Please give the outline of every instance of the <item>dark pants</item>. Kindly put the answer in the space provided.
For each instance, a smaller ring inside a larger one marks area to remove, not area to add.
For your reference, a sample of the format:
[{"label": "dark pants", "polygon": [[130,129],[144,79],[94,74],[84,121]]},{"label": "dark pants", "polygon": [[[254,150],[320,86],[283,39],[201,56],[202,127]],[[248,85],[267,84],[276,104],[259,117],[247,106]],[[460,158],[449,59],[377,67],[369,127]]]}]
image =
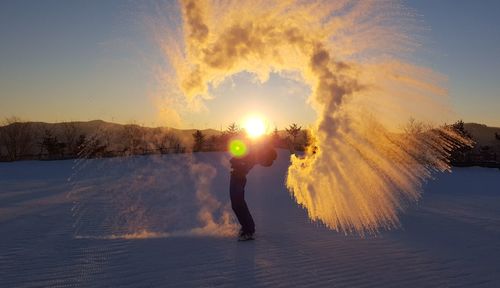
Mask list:
[{"label": "dark pants", "polygon": [[255,225],[244,198],[244,188],[246,184],[246,176],[238,175],[234,173],[231,173],[230,184],[230,197],[233,210],[240,224],[241,224],[243,233],[255,233]]}]

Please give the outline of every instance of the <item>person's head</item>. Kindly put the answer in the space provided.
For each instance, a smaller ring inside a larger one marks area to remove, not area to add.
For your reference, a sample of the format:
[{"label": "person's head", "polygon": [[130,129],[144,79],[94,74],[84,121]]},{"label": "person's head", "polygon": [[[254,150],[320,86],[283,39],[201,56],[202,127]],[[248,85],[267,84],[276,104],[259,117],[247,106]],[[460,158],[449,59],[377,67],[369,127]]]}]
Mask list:
[{"label": "person's head", "polygon": [[277,153],[275,149],[271,146],[270,145],[266,145],[262,147],[261,147],[259,152],[258,153],[258,163],[263,166],[266,167],[270,167],[276,159],[277,157]]}]

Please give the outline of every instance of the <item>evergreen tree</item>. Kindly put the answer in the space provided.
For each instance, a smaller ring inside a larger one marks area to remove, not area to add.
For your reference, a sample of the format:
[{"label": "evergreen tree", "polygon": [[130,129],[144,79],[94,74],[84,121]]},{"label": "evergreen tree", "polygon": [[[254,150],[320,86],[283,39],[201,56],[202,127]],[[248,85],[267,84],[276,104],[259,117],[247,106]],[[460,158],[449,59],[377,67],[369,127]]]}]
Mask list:
[{"label": "evergreen tree", "polygon": [[276,126],[271,136],[272,142],[274,147],[280,147],[281,145],[282,140],[280,136],[279,137],[279,132],[277,127]]},{"label": "evergreen tree", "polygon": [[205,143],[205,136],[200,130],[196,130],[196,132],[192,134],[194,139],[194,141],[193,152],[197,152],[202,151]]},{"label": "evergreen tree", "polygon": [[298,124],[294,123],[293,124],[288,127],[290,128],[286,128],[286,131],[290,137],[289,138],[291,142],[290,144],[290,148],[292,152],[294,152],[296,148],[296,141],[298,136],[300,132],[302,127],[297,125]]},{"label": "evergreen tree", "polygon": [[465,125],[463,121],[461,120],[458,121],[451,125],[452,129],[457,132],[462,136],[465,138],[472,139],[473,139],[472,134],[471,136],[470,132],[465,129]]},{"label": "evergreen tree", "polygon": [[238,135],[241,131],[241,130],[236,123],[232,122],[228,127],[225,133],[230,137],[232,137]]},{"label": "evergreen tree", "polygon": [[[465,145],[461,143],[457,143],[458,145],[451,153],[451,159],[452,163],[468,162],[472,160],[470,160],[470,152],[472,151],[472,147],[468,145]],[[464,121],[460,120],[450,126],[450,128],[464,138],[469,140],[474,141],[474,140],[470,132],[465,129]]]},{"label": "evergreen tree", "polygon": [[49,159],[63,158],[64,156],[64,149],[66,145],[63,143],[58,141],[58,139],[56,135],[55,137],[49,129],[45,129],[45,132],[42,141],[42,145],[43,147],[47,152]]}]

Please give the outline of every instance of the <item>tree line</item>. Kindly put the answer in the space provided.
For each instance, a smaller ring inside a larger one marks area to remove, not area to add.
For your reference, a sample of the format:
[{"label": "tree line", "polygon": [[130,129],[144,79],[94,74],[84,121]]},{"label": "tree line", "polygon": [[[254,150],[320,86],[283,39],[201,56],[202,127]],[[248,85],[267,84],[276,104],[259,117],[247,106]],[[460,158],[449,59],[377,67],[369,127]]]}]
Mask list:
[{"label": "tree line", "polygon": [[[192,135],[192,139],[185,139],[177,132],[173,132],[165,128],[150,128],[135,124],[122,125],[96,121],[90,122],[102,122],[89,128],[84,128],[82,123],[68,122],[53,124],[30,122],[25,122],[16,117],[9,117],[0,122],[0,161],[35,160],[56,160],[65,159],[110,157],[155,154],[164,154],[209,151],[226,151],[228,142],[231,138],[243,135],[244,131],[235,123],[230,124],[226,130],[211,134],[197,129]],[[275,147],[297,151],[303,151],[310,141],[309,131],[294,123],[283,131],[274,130],[269,136]]]},{"label": "tree line", "polygon": [[90,129],[83,129],[81,125],[74,122],[67,122],[55,124],[24,122],[16,117],[5,118],[0,126],[0,161],[33,160],[51,160],[81,158],[90,158],[124,156],[143,154],[154,154],[183,153],[187,150],[185,145],[178,135],[163,128],[146,128],[136,124],[121,125],[113,124],[115,128],[107,128],[103,125],[98,125]]},{"label": "tree line", "polygon": [[[232,123],[223,131],[218,135],[206,136],[201,130],[197,130],[192,134],[193,140],[193,152],[222,151],[226,151],[230,139],[243,136],[245,133],[244,129],[240,128],[236,123]],[[304,151],[311,141],[311,137],[308,130],[303,130],[301,126],[299,126],[295,122],[285,129],[284,133],[280,133],[276,126],[271,135],[267,135],[270,139],[275,148],[289,149],[291,151]]]},{"label": "tree line", "polygon": [[[461,119],[452,124],[445,124],[440,128],[452,130],[466,140],[470,141],[471,145],[465,145],[462,143],[452,143],[456,146],[452,149],[451,149],[449,158],[452,165],[455,166],[467,166],[500,167],[500,162],[498,158],[497,152],[500,151],[500,134],[497,132],[491,134],[491,140],[496,141],[497,144],[488,145],[487,143],[481,143],[466,129],[465,124]],[[425,140],[429,135],[429,133],[440,133],[441,130],[435,128],[429,125],[410,119],[408,123],[403,128],[403,133],[407,135]],[[457,140],[452,139],[448,139],[452,142]],[[447,136],[443,134],[442,137],[446,138]]]},{"label": "tree line", "polygon": [[[9,117],[0,122],[0,161],[33,160],[48,160],[82,158],[94,158],[154,154],[161,154],[210,151],[226,151],[228,142],[231,138],[243,135],[244,131],[235,123],[230,124],[224,131],[219,131],[211,134],[197,129],[191,134],[184,137],[166,128],[149,128],[134,124],[121,125],[103,122],[90,128],[84,129],[81,123],[69,122],[54,124],[49,124],[30,122],[24,122],[15,117]],[[303,128],[295,123],[293,123],[280,132],[276,127],[273,132],[267,136],[276,148],[288,149],[293,153],[297,151],[304,151],[309,147],[314,154],[313,140],[309,130]],[[496,153],[493,148],[482,144],[476,149],[470,146],[462,145],[451,151],[451,160],[454,165],[461,166],[487,162],[498,162]],[[410,135],[423,138],[429,131],[437,133],[434,128],[412,119],[404,126],[402,135]],[[465,128],[464,122],[460,120],[453,124],[444,126],[454,130],[465,138],[474,140],[472,135]],[[497,140],[500,148],[500,133],[495,133],[492,137]]]}]

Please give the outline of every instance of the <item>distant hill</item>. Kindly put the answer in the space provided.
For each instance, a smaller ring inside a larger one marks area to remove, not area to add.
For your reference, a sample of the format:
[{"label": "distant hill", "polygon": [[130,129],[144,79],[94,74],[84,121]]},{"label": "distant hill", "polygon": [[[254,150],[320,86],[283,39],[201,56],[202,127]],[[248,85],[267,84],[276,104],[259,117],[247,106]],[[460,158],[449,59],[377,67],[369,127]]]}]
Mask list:
[{"label": "distant hill", "polygon": [[[112,134],[124,129],[125,126],[132,125],[136,125],[145,131],[152,131],[156,129],[166,132],[170,132],[176,135],[187,143],[192,142],[192,134],[198,129],[179,129],[167,127],[148,127],[135,124],[120,124],[108,122],[100,120],[94,120],[90,121],[79,121],[55,123],[35,122],[28,122],[36,132],[42,132],[47,128],[57,135],[63,133],[65,125],[69,124],[75,126],[80,133],[91,134],[97,131],[105,131]],[[500,134],[500,127],[490,127],[484,124],[472,123],[465,123],[464,125],[466,130],[470,132],[476,141],[482,145],[489,145],[493,146],[499,142],[495,137],[495,133]],[[208,137],[215,135],[220,135],[222,131],[211,129],[202,129],[201,131]],[[286,132],[284,131],[279,131],[279,136],[286,137]]]},{"label": "distant hill", "polygon": [[482,124],[472,123],[465,123],[464,128],[469,132],[470,132],[474,139],[477,143],[475,148],[479,148],[481,146],[490,146],[494,150],[500,152],[500,140],[496,140],[495,133],[500,134],[500,127],[490,127],[486,125]]},{"label": "distant hill", "polygon": [[[8,134],[15,136],[18,132],[17,149],[15,159],[42,159],[58,157],[63,157],[75,156],[79,140],[84,138],[85,145],[94,144],[97,151],[101,146],[109,154],[119,154],[132,149],[134,153],[149,153],[162,145],[169,148],[173,145],[182,151],[189,151],[193,145],[194,140],[192,135],[197,129],[179,129],[164,127],[147,127],[135,124],[120,124],[107,122],[99,120],[79,121],[55,123],[33,122],[12,123],[5,126],[0,126],[0,136],[4,137]],[[8,152],[5,141],[0,141],[0,159],[12,159],[12,152]],[[211,129],[202,130],[207,139],[214,135],[219,135],[223,132]],[[49,146],[54,148],[51,154]]]},{"label": "distant hill", "polygon": [[[21,147],[17,153],[19,158],[28,159],[43,159],[52,157],[46,155],[57,154],[65,157],[74,156],[79,138],[85,137],[86,143],[94,141],[95,149],[106,146],[105,150],[114,155],[121,155],[131,150],[133,154],[150,153],[161,148],[157,147],[175,146],[177,151],[190,151],[194,144],[193,134],[197,129],[178,129],[166,127],[147,127],[135,124],[122,124],[112,123],[100,120],[82,121],[55,123],[36,122],[16,123],[5,126],[0,126],[0,135],[8,130],[10,125],[12,129],[19,125],[26,125],[29,129],[26,148]],[[488,146],[492,152],[500,153],[500,140],[496,140],[495,133],[500,134],[500,127],[489,127],[483,124],[471,123],[465,123],[464,127],[473,137],[476,142],[475,150],[478,151],[482,147]],[[200,130],[205,136],[206,141],[213,136],[219,136],[223,132],[213,129]],[[0,144],[0,159],[10,159],[6,146]],[[55,150],[50,152],[48,146],[44,144],[51,136]],[[288,136],[286,131],[278,131],[278,135],[283,139]],[[64,152],[53,152],[56,150]]]},{"label": "distant hill", "polygon": [[[111,134],[119,133],[124,127],[132,125],[138,126],[142,130],[146,132],[150,132],[154,130],[160,130],[164,132],[170,132],[181,138],[181,140],[188,142],[188,143],[192,141],[192,134],[198,129],[180,129],[165,127],[148,127],[137,124],[121,124],[103,121],[104,120],[92,120],[90,121],[78,121],[54,123],[38,122],[26,122],[33,126],[32,127],[35,133],[38,132],[42,132],[47,129],[54,133],[57,136],[62,135],[66,125],[74,125],[78,132],[89,135],[94,133],[103,132]],[[214,129],[203,129],[202,131],[207,137],[221,134],[221,132]]]}]

